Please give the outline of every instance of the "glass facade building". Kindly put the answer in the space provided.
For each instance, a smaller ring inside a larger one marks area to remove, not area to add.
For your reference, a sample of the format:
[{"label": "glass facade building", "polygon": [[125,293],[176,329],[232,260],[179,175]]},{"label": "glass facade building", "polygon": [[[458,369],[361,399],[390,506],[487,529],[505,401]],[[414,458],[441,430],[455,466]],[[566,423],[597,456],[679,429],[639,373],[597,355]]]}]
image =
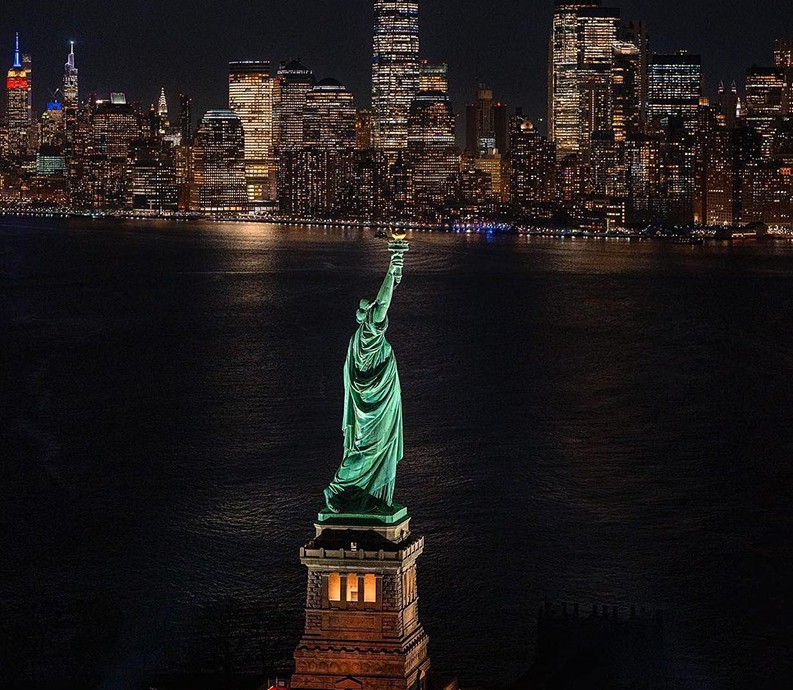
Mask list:
[{"label": "glass facade building", "polygon": [[229,63],[229,109],[237,114],[243,126],[245,151],[245,171],[248,200],[252,203],[268,201],[274,198],[275,188],[274,91],[275,81],[270,72],[270,61],[239,61]]},{"label": "glass facade building", "polygon": [[407,145],[408,113],[412,102],[419,89],[419,51],[418,0],[375,0],[374,9],[375,16],[372,67],[372,90],[373,142],[375,147],[385,151],[392,161]]}]

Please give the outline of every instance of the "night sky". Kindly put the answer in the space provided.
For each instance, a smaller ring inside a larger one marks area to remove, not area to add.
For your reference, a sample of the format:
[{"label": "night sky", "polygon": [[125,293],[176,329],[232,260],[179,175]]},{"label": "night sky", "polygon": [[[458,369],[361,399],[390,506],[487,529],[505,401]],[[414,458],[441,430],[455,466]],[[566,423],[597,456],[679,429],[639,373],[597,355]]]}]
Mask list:
[{"label": "night sky", "polygon": [[[196,116],[209,108],[226,106],[226,62],[236,59],[269,59],[274,63],[297,55],[321,78],[332,75],[353,90],[359,108],[369,104],[373,12],[370,0],[3,0],[0,16],[0,64],[5,71],[11,63],[14,31],[20,30],[23,50],[33,53],[35,106],[42,108],[50,90],[59,86],[69,38],[76,39],[81,95],[123,90],[130,99],[148,104],[155,101],[161,85],[165,87],[173,116],[180,90],[193,95]],[[545,106],[547,43],[553,0],[425,0],[420,4],[421,56],[449,63],[452,96],[458,113],[471,97],[477,80],[486,81],[509,107],[522,106],[532,117],[543,118]],[[608,4],[620,6],[623,18],[642,18],[648,23],[653,49],[660,52],[682,49],[703,54],[708,91],[714,91],[719,79],[740,81],[750,63],[771,64],[773,38],[793,35],[793,2],[789,0],[763,0],[736,2],[732,0],[625,0]]]}]

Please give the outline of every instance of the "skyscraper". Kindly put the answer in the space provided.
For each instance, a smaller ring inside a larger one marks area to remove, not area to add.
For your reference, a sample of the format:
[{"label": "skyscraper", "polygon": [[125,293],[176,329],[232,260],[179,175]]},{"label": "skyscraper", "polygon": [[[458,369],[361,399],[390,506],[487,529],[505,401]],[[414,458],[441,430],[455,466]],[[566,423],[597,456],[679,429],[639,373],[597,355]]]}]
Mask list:
[{"label": "skyscraper", "polygon": [[181,142],[184,145],[188,145],[192,142],[193,134],[192,105],[192,101],[191,97],[185,94],[180,94],[180,118],[179,122],[180,126]]},{"label": "skyscraper", "polygon": [[372,78],[373,142],[376,148],[384,150],[393,162],[399,151],[407,147],[408,113],[419,86],[419,65],[418,0],[375,0],[374,7],[375,18],[373,47]]},{"label": "skyscraper", "polygon": [[325,148],[336,152],[351,151],[355,146],[355,127],[356,113],[352,93],[335,79],[328,78],[319,81],[306,95],[303,119],[304,128],[303,139],[304,146],[309,147]]},{"label": "skyscraper", "polygon": [[777,68],[762,68],[754,65],[747,71],[746,82],[746,94],[747,124],[755,129],[762,138],[762,151],[764,156],[769,157],[771,153],[777,121],[783,115],[783,109],[785,86],[785,73],[783,69]]},{"label": "skyscraper", "polygon": [[270,63],[266,61],[241,61],[229,63],[229,109],[239,116],[244,132],[245,165],[248,200],[255,203],[272,200],[274,196],[275,176],[274,125],[274,80],[270,73]]},{"label": "skyscraper", "polygon": [[78,70],[75,65],[74,41],[70,41],[70,51],[64,66],[63,85],[62,89],[63,95],[63,114],[65,137],[65,148],[67,152],[71,152],[79,105]]},{"label": "skyscraper", "polygon": [[777,39],[774,45],[774,60],[776,68],[783,71],[785,83],[783,98],[783,110],[785,115],[793,115],[793,40],[789,39],[787,40]]},{"label": "skyscraper", "polygon": [[277,112],[278,146],[280,151],[296,149],[303,145],[303,111],[308,93],[314,85],[314,76],[313,71],[304,66],[298,59],[280,63],[277,73],[278,89],[279,94]]},{"label": "skyscraper", "polygon": [[70,51],[67,57],[67,61],[64,66],[63,89],[63,104],[66,109],[72,108],[76,110],[79,103],[78,74],[78,70],[75,65],[74,41],[70,41]]},{"label": "skyscraper", "polygon": [[157,114],[160,119],[161,123],[167,123],[168,119],[168,109],[166,96],[164,91],[164,87],[162,87],[158,100],[157,110]]},{"label": "skyscraper", "polygon": [[642,70],[640,50],[634,43],[621,41],[615,44],[613,50],[613,61],[611,73],[611,124],[616,142],[623,142],[628,138],[640,132],[642,128]]},{"label": "skyscraper", "polygon": [[8,71],[7,78],[7,113],[8,145],[9,153],[15,157],[23,157],[31,153],[32,143],[32,74],[30,57],[20,53],[18,32],[15,39],[14,59],[12,66]]},{"label": "skyscraper", "polygon": [[246,166],[243,124],[241,118],[235,113],[229,110],[210,110],[203,117],[195,137],[194,162],[194,184],[191,204],[195,209],[207,212],[227,212],[244,210],[247,206],[248,196],[246,192]]},{"label": "skyscraper", "polygon": [[654,54],[650,57],[648,80],[648,126],[655,129],[668,126],[670,118],[679,120],[687,130],[693,131],[696,127],[698,110],[702,89],[702,77],[701,56],[681,51],[674,54]]},{"label": "skyscraper", "polygon": [[608,106],[610,102],[608,95],[611,70],[613,46],[616,40],[619,23],[619,9],[601,7],[601,0],[555,0],[555,6],[549,48],[548,110],[549,138],[556,143],[557,158],[580,152],[593,132],[604,126],[609,120]]},{"label": "skyscraper", "polygon": [[426,215],[434,208],[442,205],[446,194],[446,187],[451,177],[459,172],[460,166],[459,156],[455,141],[455,115],[446,90],[433,90],[444,87],[443,83],[428,79],[426,85],[428,90],[419,92],[410,107],[408,121],[408,137],[407,160],[413,170],[413,182],[416,206],[420,213]]}]

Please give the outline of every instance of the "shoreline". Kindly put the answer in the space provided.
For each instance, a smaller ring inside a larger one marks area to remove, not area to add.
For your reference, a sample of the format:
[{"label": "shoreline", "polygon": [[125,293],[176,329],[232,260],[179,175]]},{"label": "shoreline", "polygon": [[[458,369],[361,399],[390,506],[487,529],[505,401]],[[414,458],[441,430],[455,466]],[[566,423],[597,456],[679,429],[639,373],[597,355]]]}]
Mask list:
[{"label": "shoreline", "polygon": [[397,229],[418,232],[439,232],[453,234],[509,235],[569,239],[577,238],[646,241],[655,239],[676,241],[683,244],[699,244],[705,241],[760,240],[793,240],[793,230],[770,230],[766,235],[740,228],[684,228],[682,232],[675,232],[676,228],[655,227],[653,232],[631,229],[602,231],[500,222],[479,222],[459,223],[452,226],[404,221],[381,221],[299,218],[283,218],[242,214],[219,215],[179,214],[156,214],[101,211],[94,213],[61,210],[33,211],[0,208],[0,218],[15,217],[98,220],[109,219],[152,221],[235,223],[259,223],[263,224],[371,229],[375,231]]}]

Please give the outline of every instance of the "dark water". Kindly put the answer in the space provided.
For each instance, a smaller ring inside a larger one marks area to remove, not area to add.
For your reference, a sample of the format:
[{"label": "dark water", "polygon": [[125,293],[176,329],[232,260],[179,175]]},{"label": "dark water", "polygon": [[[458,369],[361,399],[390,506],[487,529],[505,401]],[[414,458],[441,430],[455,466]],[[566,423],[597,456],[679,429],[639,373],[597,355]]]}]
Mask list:
[{"label": "dark water", "polygon": [[[389,336],[398,358],[404,393],[406,456],[398,475],[397,498],[408,504],[427,545],[420,564],[421,614],[430,636],[433,667],[455,671],[467,682],[512,680],[531,663],[536,608],[544,599],[663,608],[679,688],[785,688],[791,677],[791,518],[793,514],[793,243],[693,247],[653,243],[539,240],[422,234],[412,237],[404,282],[392,306]],[[358,298],[375,294],[387,257],[383,242],[358,231],[242,225],[71,223],[0,220],[0,316],[2,352],[2,463],[0,467],[0,683],[79,679],[103,687],[123,687],[153,669],[287,670],[302,621],[304,574],[297,557],[341,452],[341,368]]]}]

